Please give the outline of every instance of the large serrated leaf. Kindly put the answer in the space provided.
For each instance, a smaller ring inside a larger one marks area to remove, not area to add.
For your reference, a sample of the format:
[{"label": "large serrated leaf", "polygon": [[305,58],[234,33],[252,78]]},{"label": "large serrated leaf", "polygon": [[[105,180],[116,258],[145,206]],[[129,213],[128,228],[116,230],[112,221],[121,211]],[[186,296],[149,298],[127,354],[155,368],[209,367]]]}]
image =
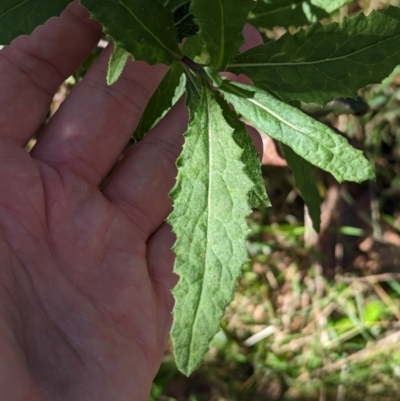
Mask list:
[{"label": "large serrated leaf", "polygon": [[282,102],[260,89],[246,85],[225,81],[219,88],[227,100],[233,105],[237,112],[247,119],[257,128],[290,147],[299,155],[312,164],[331,173],[339,182],[346,180],[360,182],[374,177],[374,173],[370,163],[366,160],[361,151],[355,149],[349,145],[345,138],[337,134],[328,127],[308,116],[301,111],[289,105]]},{"label": "large serrated leaf", "polygon": [[228,66],[228,70],[237,74],[242,73],[251,78],[255,85],[287,101],[294,100],[324,104],[336,97],[357,97],[357,90],[369,84],[379,82],[391,73],[400,62],[400,8],[390,7],[383,12],[373,12],[367,17],[362,14],[344,20],[342,24],[335,23],[323,26],[318,23],[310,28],[295,35],[286,34],[277,41],[270,41],[264,45],[256,47],[236,57]]},{"label": "large serrated leaf", "polygon": [[248,259],[244,241],[249,233],[245,218],[249,215],[248,194],[252,187],[251,182],[244,171],[244,167],[241,161],[242,151],[232,136],[234,130],[223,118],[222,110],[214,98],[215,94],[210,88],[194,89],[188,79],[188,89],[187,102],[190,112],[190,122],[185,137],[185,143],[182,153],[177,162],[178,170],[177,182],[170,195],[174,202],[174,209],[168,220],[172,226],[177,238],[174,248],[176,254],[175,271],[180,277],[179,281],[173,292],[175,300],[174,321],[171,334],[177,365],[183,373],[190,374],[200,363],[209,346],[210,341],[219,329],[222,316],[227,305],[232,299],[236,281],[242,265]]},{"label": "large serrated leaf", "polygon": [[149,102],[148,103],[134,134],[135,140],[141,140],[146,133],[158,123],[181,97],[185,90],[185,84],[186,80],[183,71],[182,63],[176,62],[171,65],[171,66],[163,79],[153,94]]},{"label": "large serrated leaf", "polygon": [[173,23],[172,13],[165,9],[158,0],[81,0],[81,4],[89,10],[93,18],[99,21],[103,26],[104,31],[112,37],[117,46],[124,49],[133,55],[136,60],[143,60],[150,64],[163,63],[168,65],[181,58],[178,42],[175,36],[175,29]]},{"label": "large serrated leaf", "polygon": [[285,156],[287,162],[292,169],[296,187],[300,192],[303,199],[308,209],[313,225],[315,231],[319,232],[321,219],[321,206],[322,200],[319,194],[315,181],[313,173],[314,168],[311,164],[301,157],[296,154],[291,148],[286,145],[282,144],[282,146]]},{"label": "large serrated leaf", "polygon": [[67,6],[72,0],[54,0],[50,1],[46,0],[1,0],[0,5],[0,45],[7,45],[15,38],[20,35],[29,34],[39,25],[44,23],[50,18],[54,16],[58,16]]},{"label": "large serrated leaf", "polygon": [[195,22],[199,25],[200,29],[197,37],[188,39],[189,43],[185,46],[190,46],[190,41],[196,41],[196,46],[199,42],[198,37],[202,40],[204,47],[210,58],[210,65],[218,71],[223,70],[231,58],[238,53],[240,45],[244,42],[242,31],[243,26],[250,11],[257,4],[251,0],[192,0],[190,8],[191,13],[196,17]]},{"label": "large serrated leaf", "polygon": [[256,7],[254,9],[248,16],[248,22],[258,28],[264,28],[271,29],[278,26],[286,28],[290,26],[301,26],[308,25],[319,20],[319,19],[329,16],[324,10],[313,5],[311,1],[307,0],[259,0]]}]

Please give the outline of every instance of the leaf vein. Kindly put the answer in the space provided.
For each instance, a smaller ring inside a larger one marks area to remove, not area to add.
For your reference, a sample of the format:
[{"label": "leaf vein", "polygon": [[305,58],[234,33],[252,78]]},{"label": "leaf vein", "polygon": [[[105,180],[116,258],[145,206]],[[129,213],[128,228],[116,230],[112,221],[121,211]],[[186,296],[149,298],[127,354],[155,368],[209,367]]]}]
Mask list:
[{"label": "leaf vein", "polygon": [[355,61],[350,59],[355,55],[359,54],[385,42],[391,40],[396,39],[400,37],[400,33],[398,34],[384,39],[368,46],[362,49],[357,50],[349,55],[348,54],[341,56],[320,60],[300,62],[294,62],[272,63],[267,62],[257,63],[237,63],[239,64],[231,63],[227,67],[232,69],[236,68],[240,68],[247,67],[245,68],[258,67],[266,67],[271,66],[269,67],[284,66],[293,66],[308,65],[321,64],[341,60],[346,60]]},{"label": "leaf vein", "polygon": [[178,59],[182,57],[176,53],[164,44],[158,37],[154,35],[152,31],[147,28],[130,8],[121,0],[112,0],[110,1],[120,5],[125,8],[130,15],[135,19],[144,30],[158,42],[163,49],[167,51],[171,54]]},{"label": "leaf vein", "polygon": [[0,18],[4,17],[6,15],[11,12],[20,7],[26,3],[27,3],[31,0],[27,0],[23,1],[19,4],[13,7],[12,7],[4,12],[3,14],[0,14]]}]

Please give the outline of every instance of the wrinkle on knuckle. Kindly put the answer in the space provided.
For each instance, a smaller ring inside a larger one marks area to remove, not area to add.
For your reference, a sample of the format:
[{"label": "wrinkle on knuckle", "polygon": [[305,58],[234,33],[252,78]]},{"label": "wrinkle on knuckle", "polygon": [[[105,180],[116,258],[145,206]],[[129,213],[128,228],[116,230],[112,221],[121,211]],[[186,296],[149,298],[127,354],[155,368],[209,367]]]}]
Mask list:
[{"label": "wrinkle on knuckle", "polygon": [[39,160],[56,170],[58,170],[61,168],[67,168],[74,172],[77,175],[91,182],[100,182],[102,178],[102,175],[97,166],[92,163],[86,159],[85,155],[79,154],[75,152],[69,148],[68,151],[54,154],[54,153],[48,151],[45,153],[39,155]]},{"label": "wrinkle on knuckle", "polygon": [[122,211],[129,219],[135,226],[138,230],[143,240],[146,242],[150,235],[152,223],[151,223],[146,215],[140,208],[134,200],[129,200],[125,198],[120,197],[112,199],[112,203]]},{"label": "wrinkle on knuckle", "polygon": [[102,92],[105,97],[110,98],[117,103],[119,107],[120,107],[131,115],[132,113],[135,115],[141,115],[143,108],[141,99],[138,99],[137,96],[132,96],[128,95],[126,87],[124,89],[120,89],[117,85],[108,86],[104,79],[104,83],[100,82],[96,79],[88,77],[81,82],[87,87],[90,87],[94,89]]},{"label": "wrinkle on knuckle", "polygon": [[181,152],[182,148],[178,146],[173,142],[158,138],[152,138],[149,136],[143,140],[142,146],[146,148],[147,147],[152,149],[159,153],[163,158],[163,159],[167,160],[169,164],[173,165],[174,169],[176,168],[176,162],[177,158]]},{"label": "wrinkle on knuckle", "polygon": [[[122,86],[123,82],[124,90],[127,94],[125,95],[126,99],[137,106],[138,106],[140,103],[141,107],[137,107],[142,111],[148,102],[151,97],[152,93],[149,89],[147,83],[143,81],[139,81],[138,79],[133,79],[126,77],[123,74],[120,78]],[[131,93],[133,95],[127,95]]]}]

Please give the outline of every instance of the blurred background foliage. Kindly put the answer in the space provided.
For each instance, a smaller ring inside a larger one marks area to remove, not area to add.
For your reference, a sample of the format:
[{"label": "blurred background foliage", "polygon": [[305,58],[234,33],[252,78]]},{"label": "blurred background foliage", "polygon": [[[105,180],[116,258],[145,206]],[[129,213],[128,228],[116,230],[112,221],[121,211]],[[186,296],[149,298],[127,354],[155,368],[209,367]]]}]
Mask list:
[{"label": "blurred background foliage", "polygon": [[[174,363],[171,348],[166,351],[164,360],[153,384],[150,401],[375,401],[398,400],[400,391],[400,121],[400,66],[383,83],[360,90],[358,100],[336,99],[323,108],[310,104],[301,104],[303,111],[331,126],[358,148],[363,150],[376,169],[377,180],[359,185],[351,183],[338,184],[331,176],[319,170],[314,173],[318,188],[323,199],[320,234],[313,232],[311,221],[278,145],[266,135],[262,134],[264,144],[263,173],[272,204],[271,208],[254,212],[249,221],[251,235],[247,243],[250,260],[243,268],[243,274],[238,284],[234,300],[229,307],[202,366],[188,378],[179,373]],[[400,7],[400,0],[360,0],[344,7],[323,22],[338,21],[362,11],[366,13],[392,5]],[[106,37],[75,74],[66,81],[55,96],[48,118],[52,116],[74,85],[81,79],[107,42]],[[263,31],[264,38],[277,38],[285,32],[282,27],[271,31]],[[35,144],[34,138],[28,145],[28,150]],[[291,33],[301,28],[289,27]]]}]

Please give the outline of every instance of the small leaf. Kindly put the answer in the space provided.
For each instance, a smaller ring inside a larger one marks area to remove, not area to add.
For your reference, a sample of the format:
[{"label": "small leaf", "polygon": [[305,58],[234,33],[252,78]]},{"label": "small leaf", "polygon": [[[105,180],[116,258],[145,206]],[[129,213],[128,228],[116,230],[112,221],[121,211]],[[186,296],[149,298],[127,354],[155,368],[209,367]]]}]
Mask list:
[{"label": "small leaf", "polygon": [[115,46],[109,60],[107,75],[107,81],[108,85],[114,84],[119,78],[122,73],[127,61],[130,54],[123,49],[119,47]]},{"label": "small leaf", "polygon": [[204,71],[214,87],[220,87],[224,81],[226,79],[225,78],[220,76],[218,72],[217,72],[212,68],[208,66],[204,66],[206,67],[203,67]]},{"label": "small leaf", "polygon": [[377,83],[390,74],[400,62],[399,40],[400,36],[400,8],[390,7],[383,12],[373,12],[367,17],[362,14],[344,20],[342,24],[335,23],[323,26],[318,23],[307,30],[303,30],[293,36],[288,33],[279,39],[251,49],[236,57],[228,66],[228,70],[236,74],[242,73],[248,76],[256,86],[276,95],[286,101],[297,100],[316,103],[323,105],[332,99],[338,97],[357,97],[357,90],[373,83]]},{"label": "small leaf", "polygon": [[241,161],[242,151],[233,138],[234,129],[224,120],[222,111],[214,97],[216,93],[206,86],[195,89],[188,78],[187,102],[190,112],[190,122],[185,137],[185,143],[182,153],[177,162],[178,170],[177,182],[170,195],[174,202],[174,209],[168,220],[172,226],[177,238],[174,248],[176,255],[175,272],[181,277],[173,292],[175,298],[174,321],[171,333],[176,361],[179,369],[186,375],[190,374],[200,363],[214,335],[219,331],[221,318],[227,305],[232,299],[237,278],[242,265],[247,259],[245,240],[249,232],[245,218],[249,215],[248,194],[253,185],[244,171],[244,167]]},{"label": "small leaf", "polygon": [[7,45],[15,38],[20,35],[31,34],[36,27],[44,23],[50,18],[54,16],[59,16],[63,10],[67,7],[71,0],[1,0],[0,5],[0,45]]},{"label": "small leaf", "polygon": [[249,194],[249,205],[253,208],[262,208],[272,206],[266,192],[265,182],[261,170],[261,164],[257,149],[255,147],[253,141],[247,131],[245,124],[238,119],[236,113],[232,111],[221,97],[217,96],[216,99],[223,112],[223,115],[227,123],[235,130],[232,135],[237,144],[243,151],[241,160],[244,165],[244,171],[253,183],[253,188]]},{"label": "small leaf", "polygon": [[138,126],[134,134],[135,140],[141,140],[145,134],[153,128],[167,113],[180,98],[184,94],[186,80],[183,71],[182,63],[174,62],[171,66],[152,96],[142,116]]},{"label": "small leaf", "polygon": [[258,0],[256,8],[248,15],[248,22],[258,28],[262,28],[271,29],[278,26],[287,28],[290,26],[302,26],[310,24],[328,16],[328,15],[323,9],[316,7],[308,0]]},{"label": "small leaf", "polygon": [[320,209],[322,201],[317,188],[313,174],[313,166],[301,157],[296,154],[291,148],[283,144],[282,147],[287,161],[293,172],[296,187],[298,188],[304,201],[307,206],[313,225],[314,230],[318,232],[320,231],[321,213],[321,209]]},{"label": "small leaf", "polygon": [[199,35],[194,35],[187,39],[184,43],[182,47],[182,52],[189,58],[199,63],[204,63],[208,61],[208,56],[205,52],[204,43]]},{"label": "small leaf", "polygon": [[269,94],[257,88],[246,85],[224,81],[219,89],[224,95],[227,101],[233,105],[237,112],[247,119],[258,129],[265,132],[270,136],[280,141],[290,147],[299,155],[314,165],[331,173],[340,182],[345,180],[359,182],[375,177],[370,163],[364,157],[362,152],[351,147],[344,137],[337,134],[328,127],[308,116],[301,111],[280,101]]},{"label": "small leaf", "polygon": [[81,0],[81,4],[89,10],[93,18],[99,21],[103,26],[104,31],[112,37],[116,46],[121,47],[133,55],[136,60],[142,60],[148,62],[149,64],[164,63],[168,65],[181,58],[178,42],[175,36],[176,32],[173,24],[172,13],[165,9],[158,0]]},{"label": "small leaf", "polygon": [[[195,21],[199,25],[200,29],[198,35],[203,42],[204,47],[210,58],[210,65],[218,71],[224,69],[231,57],[237,54],[241,45],[244,41],[242,33],[243,26],[250,10],[257,4],[251,0],[192,0],[190,8],[191,13],[196,17]],[[196,39],[189,38],[187,42],[195,41],[197,47],[199,42],[197,37]],[[190,46],[189,42],[186,46]]]}]

